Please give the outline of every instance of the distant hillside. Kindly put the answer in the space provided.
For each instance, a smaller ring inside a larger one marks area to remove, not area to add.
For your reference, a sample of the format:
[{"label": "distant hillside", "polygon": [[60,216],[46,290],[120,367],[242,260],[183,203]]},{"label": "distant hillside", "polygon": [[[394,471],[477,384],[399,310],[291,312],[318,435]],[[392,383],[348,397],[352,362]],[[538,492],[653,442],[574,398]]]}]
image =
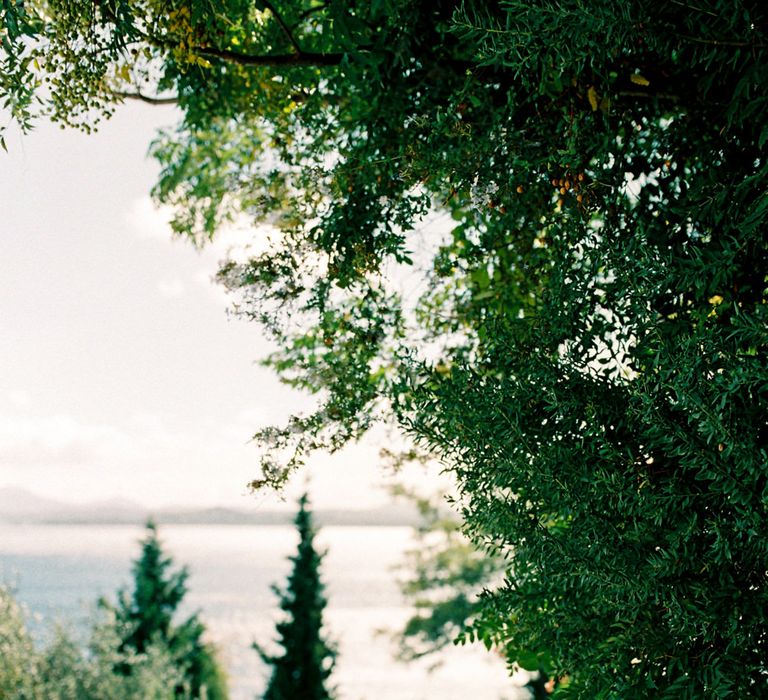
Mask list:
[{"label": "distant hillside", "polygon": [[140,521],[146,518],[148,512],[139,504],[119,498],[110,499],[81,505],[63,502],[39,496],[24,489],[13,487],[0,488],[0,522],[27,522],[31,523],[52,522],[69,522],[81,520],[118,523]]},{"label": "distant hillside", "polygon": [[23,489],[12,487],[0,488],[0,518],[6,519],[25,515],[33,512],[44,513],[66,510],[67,506],[63,503],[54,500],[41,497]]},{"label": "distant hillside", "polygon": [[[0,523],[59,524],[141,524],[151,516],[157,522],[163,524],[233,524],[284,525],[292,523],[294,514],[290,511],[279,511],[235,509],[220,507],[201,509],[170,508],[150,510],[136,503],[120,499],[113,499],[80,505],[61,502],[41,497],[23,489],[12,487],[0,488]],[[419,522],[418,510],[409,503],[394,503],[376,509],[354,510],[319,510],[314,513],[316,523],[320,526],[355,526],[414,525]]]},{"label": "distant hillside", "polygon": [[[170,510],[154,512],[151,516],[160,523],[193,524],[240,524],[283,525],[293,523],[294,514],[289,511],[250,511],[220,507],[201,510]],[[370,526],[401,525],[414,526],[420,521],[417,509],[408,505],[393,504],[374,509],[358,510],[317,510],[312,514],[318,526]]]}]

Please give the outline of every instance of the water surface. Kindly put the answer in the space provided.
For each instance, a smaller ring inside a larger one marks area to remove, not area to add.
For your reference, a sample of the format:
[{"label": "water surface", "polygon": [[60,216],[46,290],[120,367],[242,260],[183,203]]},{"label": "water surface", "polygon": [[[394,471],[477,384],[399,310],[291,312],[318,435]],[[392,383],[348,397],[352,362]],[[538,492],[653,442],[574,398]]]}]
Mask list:
[{"label": "water surface", "polygon": [[[394,567],[402,562],[403,552],[413,545],[410,527],[331,527],[321,529],[316,544],[328,550],[321,569],[329,602],[325,614],[327,634],[338,642],[340,653],[334,677],[341,700],[505,700],[522,697],[507,676],[502,662],[482,649],[450,649],[441,668],[430,674],[427,669],[436,659],[408,666],[392,660],[393,644],[376,630],[396,628],[410,615],[397,586]],[[252,525],[169,525],[159,527],[160,538],[177,565],[186,564],[190,571],[184,612],[199,611],[229,671],[233,700],[251,700],[263,691],[268,671],[250,646],[253,639],[265,644],[274,638],[274,623],[280,616],[270,584],[282,584],[291,566],[286,558],[295,551],[298,536],[292,527]],[[130,562],[138,556],[142,527],[121,525],[0,525],[0,579],[15,586],[17,597],[35,617],[30,623],[38,634],[49,628],[51,620],[63,617],[84,624],[99,596],[114,597],[118,588],[131,586]]]}]

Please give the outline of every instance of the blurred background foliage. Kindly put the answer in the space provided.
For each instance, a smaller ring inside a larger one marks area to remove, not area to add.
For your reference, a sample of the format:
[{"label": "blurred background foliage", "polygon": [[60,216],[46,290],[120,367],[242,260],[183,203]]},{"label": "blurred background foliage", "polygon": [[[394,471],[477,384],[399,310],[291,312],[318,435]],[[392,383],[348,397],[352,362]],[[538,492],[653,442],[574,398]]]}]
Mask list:
[{"label": "blurred background foliage", "polygon": [[134,581],[131,593],[119,591],[117,606],[102,599],[84,636],[62,622],[50,631],[45,643],[29,634],[25,612],[6,586],[0,586],[0,698],[11,700],[228,700],[226,678],[214,647],[203,639],[205,627],[195,614],[178,625],[173,618],[186,592],[184,569],[171,571],[172,561],[163,551],[154,524],[149,523],[140,554],[133,566]]}]

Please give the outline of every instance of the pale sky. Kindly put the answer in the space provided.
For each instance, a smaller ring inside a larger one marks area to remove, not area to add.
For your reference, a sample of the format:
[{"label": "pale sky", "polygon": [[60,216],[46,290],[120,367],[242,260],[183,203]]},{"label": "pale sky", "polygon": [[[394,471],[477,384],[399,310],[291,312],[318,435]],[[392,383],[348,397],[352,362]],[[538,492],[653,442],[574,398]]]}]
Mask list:
[{"label": "pale sky", "polygon": [[[27,137],[11,131],[6,138],[10,152],[0,154],[0,486],[21,486],[43,496],[78,502],[119,496],[151,506],[173,504],[275,507],[281,501],[274,495],[247,496],[244,484],[258,475],[258,450],[248,439],[262,425],[279,421],[306,405],[309,399],[280,385],[271,372],[254,363],[269,350],[257,325],[227,317],[225,293],[210,280],[230,243],[259,236],[258,230],[233,231],[202,253],[184,241],[173,240],[162,213],[155,210],[148,196],[158,168],[145,154],[156,127],[175,122],[173,109],[127,104],[95,135],[88,136],[42,123]],[[389,500],[382,487],[388,480],[378,464],[378,447],[371,441],[333,457],[320,456],[310,466],[314,507],[369,507]],[[303,488],[306,474],[300,474],[286,494],[290,500]]]}]

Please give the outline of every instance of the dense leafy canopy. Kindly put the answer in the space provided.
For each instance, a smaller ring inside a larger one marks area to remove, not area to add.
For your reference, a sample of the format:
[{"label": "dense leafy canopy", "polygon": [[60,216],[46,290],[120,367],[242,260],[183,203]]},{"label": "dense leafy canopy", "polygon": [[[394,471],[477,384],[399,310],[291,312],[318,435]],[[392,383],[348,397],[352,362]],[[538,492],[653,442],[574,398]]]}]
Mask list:
[{"label": "dense leafy canopy", "polygon": [[320,566],[323,555],[316,550],[314,543],[315,534],[306,494],[301,497],[295,522],[299,537],[297,553],[290,558],[293,565],[285,589],[275,588],[285,618],[277,623],[278,642],[282,649],[278,655],[271,654],[258,644],[253,645],[264,662],[273,668],[267,687],[263,696],[264,700],[330,700],[334,695],[327,682],[335,665],[336,651],[323,637],[323,613],[326,603],[323,593],[324,589],[320,576]]},{"label": "dense leafy canopy", "polygon": [[298,0],[282,2],[113,0],[35,3],[3,2],[3,93],[22,122],[38,108],[60,122],[87,127],[127,95],[151,101],[174,99],[184,115],[178,128],[159,137],[152,150],[164,168],[155,195],[176,208],[175,229],[201,243],[229,219],[243,213],[280,229],[250,262],[224,266],[220,279],[241,294],[240,312],[265,324],[281,347],[268,361],[287,381],[318,394],[318,411],[257,435],[268,449],[260,482],[279,483],[311,448],[336,448],[365,431],[374,420],[393,420],[440,456],[459,478],[466,525],[477,540],[507,554],[511,577],[488,598],[476,633],[504,648],[511,660],[536,658],[570,680],[557,693],[599,698],[760,697],[767,684],[766,576],[768,547],[766,280],[768,9],[758,0],[689,0],[573,3],[512,0],[457,2]]}]

